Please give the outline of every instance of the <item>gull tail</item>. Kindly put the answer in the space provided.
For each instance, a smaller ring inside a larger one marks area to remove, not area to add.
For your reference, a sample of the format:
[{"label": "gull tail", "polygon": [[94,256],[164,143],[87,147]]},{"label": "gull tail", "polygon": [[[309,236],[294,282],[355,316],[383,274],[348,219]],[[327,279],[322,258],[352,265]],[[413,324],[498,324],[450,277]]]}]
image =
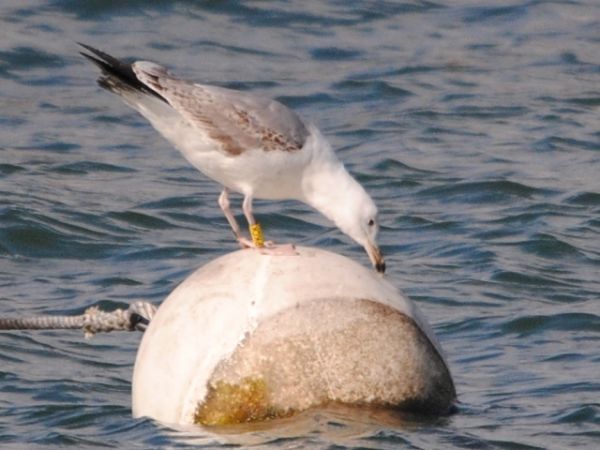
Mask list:
[{"label": "gull tail", "polygon": [[168,104],[167,100],[146,84],[139,80],[137,76],[133,70],[132,65],[121,61],[106,53],[85,44],[77,43],[91,54],[80,52],[81,55],[95,64],[101,69],[103,74],[97,81],[101,87],[119,95],[129,92],[140,93],[153,96]]}]

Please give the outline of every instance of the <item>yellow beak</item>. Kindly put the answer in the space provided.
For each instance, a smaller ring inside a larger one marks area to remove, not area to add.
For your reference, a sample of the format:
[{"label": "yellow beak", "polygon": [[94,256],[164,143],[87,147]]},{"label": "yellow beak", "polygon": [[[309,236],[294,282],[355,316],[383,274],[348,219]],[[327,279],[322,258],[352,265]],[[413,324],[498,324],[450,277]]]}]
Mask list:
[{"label": "yellow beak", "polygon": [[373,265],[377,272],[381,273],[385,273],[386,267],[385,261],[383,256],[379,248],[376,244],[372,243],[368,243],[365,247],[365,249]]}]

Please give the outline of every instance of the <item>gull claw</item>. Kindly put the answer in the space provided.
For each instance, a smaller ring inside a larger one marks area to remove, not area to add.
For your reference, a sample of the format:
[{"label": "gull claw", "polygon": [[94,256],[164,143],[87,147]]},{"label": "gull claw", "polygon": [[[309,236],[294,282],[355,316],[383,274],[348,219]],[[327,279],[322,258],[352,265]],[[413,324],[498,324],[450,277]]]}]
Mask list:
[{"label": "gull claw", "polygon": [[242,236],[237,236],[237,240],[239,244],[242,249],[256,248],[256,247],[252,240],[249,239]]}]

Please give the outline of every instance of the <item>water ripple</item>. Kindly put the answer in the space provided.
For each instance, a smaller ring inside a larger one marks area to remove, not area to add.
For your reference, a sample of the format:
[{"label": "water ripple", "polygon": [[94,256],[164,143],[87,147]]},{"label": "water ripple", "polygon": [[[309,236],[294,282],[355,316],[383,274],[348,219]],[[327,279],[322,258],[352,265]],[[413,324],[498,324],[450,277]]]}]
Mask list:
[{"label": "water ripple", "polygon": [[505,203],[515,198],[528,199],[538,195],[542,195],[547,191],[530,187],[524,184],[507,180],[493,180],[488,181],[462,182],[442,185],[428,188],[422,190],[417,194],[421,197],[433,197],[442,201],[452,201],[477,204],[484,203]]},{"label": "water ripple", "polygon": [[507,333],[514,333],[521,337],[531,336],[530,335],[552,330],[555,331],[572,331],[583,332],[587,331],[596,333],[600,332],[600,316],[592,314],[570,313],[563,313],[555,315],[535,315],[522,317],[510,321],[503,325],[503,331]]},{"label": "water ripple", "polygon": [[56,68],[63,67],[66,63],[61,56],[45,52],[37,48],[27,47],[15,47],[8,51],[0,51],[0,60],[2,63],[0,66],[0,75],[4,76],[13,77],[12,73],[16,71],[26,71],[38,68],[47,68],[51,67]]},{"label": "water ripple", "polygon": [[576,247],[571,245],[566,242],[555,237],[544,233],[538,233],[540,234],[535,234],[526,241],[518,244],[525,252],[529,252],[541,257],[550,259],[554,259],[572,256],[583,256]]},{"label": "water ripple", "polygon": [[363,101],[371,99],[379,99],[383,97],[392,98],[400,98],[412,95],[410,91],[393,85],[387,82],[370,80],[345,80],[332,86],[336,91],[348,92],[352,94],[351,97],[352,101]]},{"label": "water ripple", "polygon": [[[131,419],[130,380],[140,335],[116,333],[86,341],[76,331],[0,333],[0,447],[71,446],[79,448],[451,448],[593,448],[598,440],[598,379],[600,230],[598,49],[597,3],[587,0],[458,2],[373,0],[351,6],[340,0],[296,2],[148,1],[5,0],[0,7],[3,44],[0,54],[0,133],[0,306],[3,315],[80,313],[93,304],[115,309],[141,297],[158,303],[197,266],[238,247],[216,202],[220,188],[194,170],[144,120],[94,83],[98,73],[77,55],[76,41],[88,42],[118,55],[155,59],[191,79],[276,97],[319,125],[346,164],[377,202],[382,224],[379,240],[390,270],[386,278],[417,302],[436,332],[447,355],[460,397],[458,413],[444,420],[399,417],[374,411],[322,408],[289,420],[226,430],[174,430],[148,419]],[[363,250],[313,210],[296,202],[256,202],[256,212],[270,239],[325,247],[369,265]],[[233,209],[243,220],[238,196]]]},{"label": "water ripple", "polygon": [[62,164],[51,168],[50,171],[56,172],[61,174],[70,175],[81,175],[89,173],[100,172],[129,173],[136,172],[133,169],[121,166],[110,164],[91,161],[79,161],[74,163]]},{"label": "water ripple", "polygon": [[16,172],[18,172],[26,170],[25,168],[17,165],[9,164],[0,164],[0,175],[4,176],[8,176]]}]

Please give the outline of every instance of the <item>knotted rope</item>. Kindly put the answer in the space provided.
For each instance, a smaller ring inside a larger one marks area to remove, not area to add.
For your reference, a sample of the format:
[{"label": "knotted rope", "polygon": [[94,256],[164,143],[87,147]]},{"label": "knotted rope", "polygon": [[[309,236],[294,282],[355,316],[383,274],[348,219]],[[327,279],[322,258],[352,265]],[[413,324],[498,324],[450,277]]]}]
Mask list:
[{"label": "knotted rope", "polygon": [[96,306],[88,308],[83,315],[75,316],[39,316],[20,318],[0,318],[0,330],[37,330],[60,329],[82,329],[86,338],[90,338],[99,332],[122,331],[145,331],[157,309],[153,304],[143,301],[137,301],[129,305],[129,309],[118,309],[108,312],[102,311]]}]

